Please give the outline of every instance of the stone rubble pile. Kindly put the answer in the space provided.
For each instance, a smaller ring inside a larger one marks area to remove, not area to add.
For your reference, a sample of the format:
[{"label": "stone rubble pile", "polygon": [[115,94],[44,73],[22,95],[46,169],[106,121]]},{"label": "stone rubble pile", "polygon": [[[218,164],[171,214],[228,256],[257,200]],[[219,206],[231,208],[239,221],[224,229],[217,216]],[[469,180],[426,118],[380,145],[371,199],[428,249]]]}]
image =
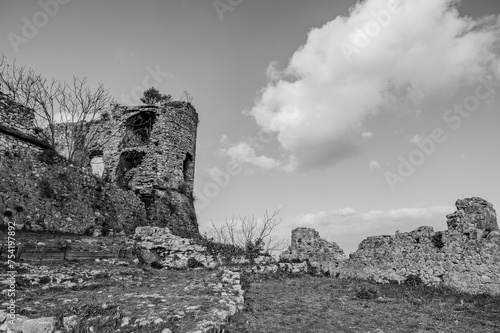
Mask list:
[{"label": "stone rubble pile", "polygon": [[216,267],[217,261],[210,255],[206,254],[206,248],[197,244],[191,239],[186,239],[172,234],[168,228],[152,227],[138,227],[133,238],[137,241],[136,254],[141,262],[148,264],[156,263],[165,268],[183,269],[188,267],[190,260],[195,260],[200,263],[205,267],[212,268]]},{"label": "stone rubble pile", "polygon": [[[199,293],[206,294],[208,290],[218,301],[203,317],[204,319],[196,323],[196,328],[188,333],[202,333],[227,322],[230,317],[243,309],[244,303],[244,292],[241,286],[240,273],[233,270],[225,269],[210,274],[210,282],[193,280],[187,283],[183,290],[187,293]],[[122,318],[122,326],[143,326],[153,324],[159,324],[166,321],[172,316],[181,319],[186,316],[200,312],[201,305],[179,306],[174,313],[164,311],[163,315],[158,303],[166,296],[156,289],[156,293],[137,294],[133,292],[116,295],[119,299],[135,299],[147,307],[154,306],[157,310],[153,316],[140,316],[134,320],[127,316]],[[31,319],[25,316],[16,314],[14,321],[9,315],[8,311],[0,310],[0,332],[25,333],[63,333],[56,329],[57,318],[53,317],[44,317]],[[30,268],[30,275],[34,276],[38,273],[57,273],[45,267],[30,266],[24,265],[24,269]],[[78,323],[78,317],[73,315],[63,318],[64,327],[68,331]],[[46,287],[53,287],[58,286],[73,287],[65,284],[64,278],[57,282],[47,282]],[[89,272],[84,270],[84,273],[89,273],[89,279],[94,279],[104,271]],[[122,274],[116,274],[106,277],[113,279],[123,279]],[[36,288],[38,284],[37,279],[32,279],[32,288]],[[86,282],[81,279],[77,281],[79,287],[84,286]],[[61,299],[62,304],[66,304],[65,299]],[[3,303],[1,307],[6,308],[7,304]],[[27,273],[22,276],[27,278]]]}]

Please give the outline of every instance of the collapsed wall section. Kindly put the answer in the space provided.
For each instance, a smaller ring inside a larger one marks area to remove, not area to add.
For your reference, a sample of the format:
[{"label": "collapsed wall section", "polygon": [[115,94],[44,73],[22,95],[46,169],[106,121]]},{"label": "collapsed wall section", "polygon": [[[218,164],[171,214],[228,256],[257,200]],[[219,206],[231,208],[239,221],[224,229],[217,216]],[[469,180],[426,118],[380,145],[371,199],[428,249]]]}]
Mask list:
[{"label": "collapsed wall section", "polygon": [[[474,197],[456,201],[456,213],[447,215],[448,230],[435,232],[432,227],[423,226],[413,231],[404,233],[398,232],[394,235],[369,237],[361,242],[356,252],[352,253],[348,260],[334,259],[321,266],[328,267],[327,273],[342,278],[353,278],[370,279],[379,282],[397,281],[401,282],[412,276],[417,276],[426,284],[452,287],[460,291],[471,293],[479,293],[500,294],[500,233],[498,229],[496,212],[490,203],[480,198]],[[317,250],[294,257],[310,261],[314,260]],[[292,246],[295,253],[300,252],[300,246],[294,243],[292,235]],[[281,256],[285,259],[292,252],[290,249]]]}]

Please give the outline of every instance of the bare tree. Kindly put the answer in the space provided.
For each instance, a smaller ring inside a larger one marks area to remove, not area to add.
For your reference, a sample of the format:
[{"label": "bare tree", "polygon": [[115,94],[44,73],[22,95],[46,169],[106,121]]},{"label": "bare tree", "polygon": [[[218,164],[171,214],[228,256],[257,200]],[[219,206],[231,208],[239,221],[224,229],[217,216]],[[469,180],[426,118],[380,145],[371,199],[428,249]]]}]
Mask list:
[{"label": "bare tree", "polygon": [[288,245],[285,240],[278,240],[277,236],[271,235],[274,228],[282,222],[282,218],[277,218],[281,210],[275,210],[271,215],[266,211],[261,221],[252,216],[252,218],[242,217],[236,218],[233,216],[230,220],[226,219],[224,224],[218,227],[212,221],[211,223],[213,228],[212,233],[212,238],[217,242],[228,244],[239,247],[243,249],[248,249],[249,245],[259,248],[262,252],[269,253],[272,251],[280,251],[285,249]]},{"label": "bare tree", "polygon": [[50,80],[44,78],[36,71],[26,66],[17,66],[15,62],[11,65],[6,63],[5,57],[0,58],[0,90],[15,101],[33,110],[35,117],[35,125],[38,130],[38,135],[53,147],[55,142],[54,129],[54,119],[57,112],[57,99],[60,89],[60,83],[53,78]]},{"label": "bare tree", "polygon": [[102,126],[106,114],[111,108],[112,100],[108,92],[101,84],[94,90],[89,88],[85,79],[74,77],[72,83],[63,83],[53,78],[49,80],[43,77],[37,71],[25,66],[16,66],[15,62],[11,65],[7,64],[4,56],[0,61],[0,90],[17,102],[33,110],[35,117],[35,125],[38,130],[38,135],[47,142],[56,150],[66,157],[74,164],[85,167],[89,166],[89,157],[92,151],[102,150],[103,146],[116,135],[118,130],[117,126]]},{"label": "bare tree", "polygon": [[109,111],[112,100],[107,91],[100,83],[96,90],[91,90],[86,83],[86,79],[81,79],[77,77],[73,77],[72,84],[64,83],[57,97],[57,101],[59,106],[59,121],[55,126],[63,141],[68,159],[77,165],[88,166],[90,162],[89,158],[94,151],[102,151],[105,144],[117,134],[118,126],[105,126],[105,113]]}]

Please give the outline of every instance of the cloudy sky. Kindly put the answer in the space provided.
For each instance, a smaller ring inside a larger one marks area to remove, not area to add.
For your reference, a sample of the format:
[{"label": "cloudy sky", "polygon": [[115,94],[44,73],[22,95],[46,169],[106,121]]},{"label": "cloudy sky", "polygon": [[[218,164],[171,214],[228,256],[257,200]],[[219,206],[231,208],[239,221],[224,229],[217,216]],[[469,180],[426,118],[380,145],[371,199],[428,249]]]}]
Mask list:
[{"label": "cloudy sky", "polygon": [[325,239],[337,242],[347,253],[354,251],[361,240],[369,235],[392,234],[397,230],[408,231],[422,225],[432,225],[437,231],[446,229],[446,214],[453,212],[455,199],[479,195],[500,208],[499,155],[500,35],[500,2],[496,0],[370,0],[359,2],[352,0],[145,0],[0,0],[0,51],[11,61],[31,66],[47,76],[67,80],[76,75],[87,78],[90,84],[103,83],[120,103],[131,105],[139,104],[138,98],[143,90],[152,85],[176,97],[187,91],[200,115],[195,178],[198,216],[201,230],[208,230],[211,219],[215,224],[233,216],[260,216],[266,211],[281,210],[282,223],[276,231],[279,236],[288,238],[292,229],[299,226],[315,227]]}]

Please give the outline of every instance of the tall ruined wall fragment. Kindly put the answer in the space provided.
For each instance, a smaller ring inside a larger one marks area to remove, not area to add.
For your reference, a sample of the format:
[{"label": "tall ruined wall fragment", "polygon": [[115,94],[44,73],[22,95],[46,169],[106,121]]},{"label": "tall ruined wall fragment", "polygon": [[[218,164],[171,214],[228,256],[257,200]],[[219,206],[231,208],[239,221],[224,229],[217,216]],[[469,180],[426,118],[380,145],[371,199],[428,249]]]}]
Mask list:
[{"label": "tall ruined wall fragment", "polygon": [[170,228],[174,234],[182,236],[194,236],[199,234],[193,203],[193,196],[198,116],[196,111],[190,103],[174,102],[162,106],[150,105],[132,107],[126,106],[117,106],[112,110],[109,121],[98,126],[108,126],[112,135],[102,136],[102,154],[104,165],[104,179],[114,183],[126,190],[131,190],[144,202],[151,225]]},{"label": "tall ruined wall fragment", "polygon": [[344,261],[346,258],[344,252],[336,243],[327,241],[320,238],[318,231],[311,228],[295,228],[292,232],[291,244],[287,251],[281,252],[280,259],[281,262],[299,262],[308,261],[312,266],[322,270],[328,269],[328,270],[336,268],[338,263]]}]

